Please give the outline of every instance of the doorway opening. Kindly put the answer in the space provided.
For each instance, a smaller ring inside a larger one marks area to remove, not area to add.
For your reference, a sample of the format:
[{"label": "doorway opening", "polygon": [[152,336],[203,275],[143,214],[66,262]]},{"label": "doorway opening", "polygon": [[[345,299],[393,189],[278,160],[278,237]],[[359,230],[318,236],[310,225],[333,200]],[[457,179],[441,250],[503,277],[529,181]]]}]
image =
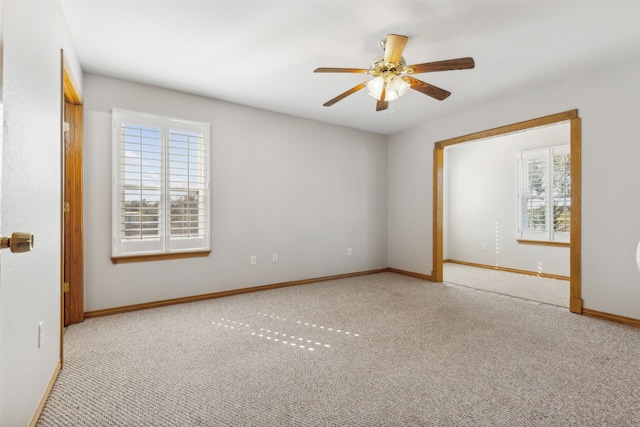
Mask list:
[{"label": "doorway opening", "polygon": [[[432,280],[439,282],[443,281],[444,271],[444,263],[445,203],[445,181],[448,177],[445,173],[445,148],[496,137],[505,137],[530,130],[547,128],[565,123],[569,133],[570,157],[570,187],[569,208],[566,214],[566,221],[570,223],[570,229],[567,233],[567,242],[534,242],[534,244],[542,244],[556,247],[548,249],[564,251],[569,247],[569,298],[568,305],[571,312],[582,313],[582,304],[580,282],[580,141],[580,120],[576,109],[566,112],[514,124],[438,142],[434,146],[434,198],[433,231],[434,239]],[[478,249],[485,250],[492,249],[493,262],[485,264],[478,262],[480,266],[520,273],[518,270],[501,268],[500,263],[509,254],[505,251],[501,252],[503,242],[512,237],[516,230],[502,230],[499,220],[495,224],[495,235],[491,235],[491,241],[486,237],[487,242],[482,242]],[[533,272],[543,277],[563,276],[555,274],[547,274],[542,271],[548,266],[540,264]],[[529,245],[533,242],[525,237],[509,243],[520,245]],[[553,264],[553,258],[549,258],[549,262],[545,261],[546,264]],[[515,173],[512,177],[511,181],[516,178]],[[480,149],[481,145],[473,148]],[[517,205],[514,198],[513,205]],[[478,196],[472,193],[471,197]],[[487,167],[493,167],[490,163]]]},{"label": "doorway opening", "polygon": [[84,318],[83,291],[84,262],[83,235],[83,103],[78,86],[74,77],[66,63],[63,50],[61,52],[62,99],[61,136],[62,163],[61,168],[61,206],[62,210],[61,231],[61,321],[60,357],[63,361],[63,336],[65,327],[70,324],[82,322]]}]

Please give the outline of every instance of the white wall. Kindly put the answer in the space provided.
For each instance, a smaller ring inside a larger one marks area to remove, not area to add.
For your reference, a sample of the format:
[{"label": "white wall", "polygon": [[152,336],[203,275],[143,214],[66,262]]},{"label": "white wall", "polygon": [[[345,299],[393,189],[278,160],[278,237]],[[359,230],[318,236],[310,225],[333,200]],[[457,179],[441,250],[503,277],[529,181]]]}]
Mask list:
[{"label": "white wall", "polygon": [[[73,72],[80,82],[81,72],[59,2],[24,2],[2,1],[4,131],[2,163],[2,235],[6,236],[15,231],[28,231],[35,235],[34,252],[16,255],[4,250],[1,256],[0,293],[0,426],[25,426],[30,422],[60,359],[61,219],[61,48],[65,51]],[[44,321],[44,342],[39,350],[37,344],[37,329],[39,321]]]},{"label": "white wall", "polygon": [[[516,160],[518,152],[570,144],[570,130],[568,122],[469,143],[446,147],[444,151],[444,192],[447,196],[447,202],[444,207],[444,259],[449,259],[487,265],[504,267],[540,273],[569,276],[569,248],[524,244],[517,244],[517,165]],[[484,243],[488,249],[481,249]]]},{"label": "white wall", "polygon": [[432,169],[433,155],[433,141],[429,140],[427,132],[422,130],[389,136],[388,142],[388,204],[387,209],[388,267],[427,275],[431,275],[431,264],[433,189]]},{"label": "white wall", "polygon": [[640,146],[637,142],[637,122],[640,115],[640,60],[636,60],[604,70],[597,70],[486,105],[427,123],[389,138],[389,207],[388,212],[389,266],[431,275],[432,261],[432,174],[434,142],[577,108],[582,121],[582,292],[585,308],[640,319],[640,274],[635,262],[635,252],[640,236],[640,201],[638,186],[640,179]]},{"label": "white wall", "polygon": [[[385,136],[340,127],[92,74],[84,74],[85,111],[85,311],[318,277],[383,268],[387,267],[386,168],[387,145]],[[212,189],[212,252],[210,257],[113,265],[111,261],[111,108],[119,108],[211,123]],[[258,265],[249,266],[250,255],[257,255]],[[279,263],[271,263],[271,253],[279,253]],[[353,248],[353,256],[347,256],[347,248]]]}]

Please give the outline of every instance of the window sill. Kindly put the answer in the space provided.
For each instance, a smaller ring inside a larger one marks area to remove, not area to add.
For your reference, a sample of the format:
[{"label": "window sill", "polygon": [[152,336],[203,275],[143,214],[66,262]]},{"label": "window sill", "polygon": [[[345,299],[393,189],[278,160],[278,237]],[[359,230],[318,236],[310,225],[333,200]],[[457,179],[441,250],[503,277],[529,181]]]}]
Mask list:
[{"label": "window sill", "polygon": [[174,259],[178,259],[200,257],[206,257],[211,253],[210,249],[205,251],[189,252],[176,252],[166,253],[148,254],[140,255],[118,256],[111,257],[112,264],[128,263],[139,262],[154,261]]},{"label": "window sill", "polygon": [[545,241],[539,240],[516,239],[516,241],[520,244],[538,245],[545,246],[567,247],[568,249],[570,246],[570,242]]}]

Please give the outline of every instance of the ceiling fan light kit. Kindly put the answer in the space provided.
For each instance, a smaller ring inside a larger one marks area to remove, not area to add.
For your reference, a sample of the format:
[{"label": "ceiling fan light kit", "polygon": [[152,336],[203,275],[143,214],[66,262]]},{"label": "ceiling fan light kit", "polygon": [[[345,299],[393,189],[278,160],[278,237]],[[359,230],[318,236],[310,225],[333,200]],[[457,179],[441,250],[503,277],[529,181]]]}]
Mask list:
[{"label": "ceiling fan light kit", "polygon": [[354,87],[323,104],[326,107],[330,106],[365,87],[369,89],[369,95],[377,99],[376,111],[386,110],[390,101],[396,100],[410,89],[415,90],[438,100],[443,100],[449,96],[450,92],[409,76],[411,74],[474,68],[475,64],[473,59],[469,57],[407,66],[402,54],[409,37],[394,34],[390,34],[379,43],[384,50],[384,56],[375,59],[369,69],[345,68],[317,68],[314,72],[360,73],[375,76],[370,80],[366,81]]},{"label": "ceiling fan light kit", "polygon": [[[369,95],[380,101],[391,101],[398,98],[407,92],[411,85],[397,75],[390,75],[385,77],[379,76],[367,82],[367,87],[369,90]],[[386,96],[382,99],[383,90]]]}]

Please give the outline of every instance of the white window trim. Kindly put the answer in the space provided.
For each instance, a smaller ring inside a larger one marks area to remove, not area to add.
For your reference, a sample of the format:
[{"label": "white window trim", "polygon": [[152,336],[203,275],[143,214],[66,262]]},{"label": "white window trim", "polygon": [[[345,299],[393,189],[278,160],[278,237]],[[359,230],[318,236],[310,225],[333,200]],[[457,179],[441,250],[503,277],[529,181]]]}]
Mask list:
[{"label": "white window trim", "polygon": [[[191,252],[196,252],[200,254],[204,251],[210,251],[210,125],[206,123],[184,120],[118,109],[112,109],[112,134],[113,132],[112,155],[112,258],[178,254],[186,255]],[[161,198],[159,215],[161,232],[159,238],[148,241],[127,242],[122,239],[121,219],[122,205],[121,189],[126,185],[121,181],[122,173],[120,127],[123,123],[160,128],[161,132],[162,160]],[[203,229],[202,236],[194,238],[171,237],[169,230],[170,226],[168,194],[169,184],[169,157],[167,153],[169,133],[173,130],[201,133],[203,137],[203,189],[203,202],[204,210],[201,225]]]},{"label": "white window trim", "polygon": [[550,180],[548,179],[548,188],[545,197],[547,230],[539,232],[523,229],[523,160],[535,158],[545,158],[547,162],[546,172],[548,177],[553,175],[553,155],[565,155],[570,154],[570,144],[557,146],[533,150],[519,152],[517,155],[517,207],[516,212],[517,216],[516,221],[517,226],[516,235],[516,240],[529,241],[570,243],[570,232],[559,232],[555,231],[553,226],[552,197],[552,192],[548,190],[553,187]]}]

